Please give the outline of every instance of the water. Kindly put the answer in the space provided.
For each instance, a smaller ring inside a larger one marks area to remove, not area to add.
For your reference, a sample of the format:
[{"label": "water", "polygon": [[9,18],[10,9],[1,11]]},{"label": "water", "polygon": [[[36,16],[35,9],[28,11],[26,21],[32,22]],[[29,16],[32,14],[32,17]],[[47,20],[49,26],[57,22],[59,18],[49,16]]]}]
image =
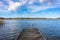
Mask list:
[{"label": "water", "polygon": [[39,30],[47,40],[60,40],[60,20],[5,20],[2,22],[0,22],[0,40],[15,40],[18,36],[19,35],[23,28],[28,28],[26,27],[32,28],[30,27],[34,28],[38,28]]}]

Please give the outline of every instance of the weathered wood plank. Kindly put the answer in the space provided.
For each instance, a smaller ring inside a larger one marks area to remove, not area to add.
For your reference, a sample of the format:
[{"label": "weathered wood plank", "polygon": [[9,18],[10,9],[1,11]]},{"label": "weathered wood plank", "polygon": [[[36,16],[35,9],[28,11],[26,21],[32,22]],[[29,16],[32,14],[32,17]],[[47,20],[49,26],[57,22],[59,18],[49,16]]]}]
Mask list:
[{"label": "weathered wood plank", "polygon": [[25,28],[27,29],[23,29],[23,30],[17,39],[18,40],[46,40],[41,34],[38,29],[34,28]]}]

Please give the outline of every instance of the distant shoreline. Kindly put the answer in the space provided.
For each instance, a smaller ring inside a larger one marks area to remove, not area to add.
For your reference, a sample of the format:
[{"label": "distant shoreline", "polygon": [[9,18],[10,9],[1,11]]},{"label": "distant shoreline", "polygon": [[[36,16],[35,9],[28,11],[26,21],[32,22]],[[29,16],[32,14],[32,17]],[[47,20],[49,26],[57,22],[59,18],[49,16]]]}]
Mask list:
[{"label": "distant shoreline", "polygon": [[36,20],[56,20],[60,19],[60,18],[0,18],[0,20],[12,20],[10,19],[19,20],[17,19],[24,20],[31,20],[29,19],[33,20],[31,19]]}]

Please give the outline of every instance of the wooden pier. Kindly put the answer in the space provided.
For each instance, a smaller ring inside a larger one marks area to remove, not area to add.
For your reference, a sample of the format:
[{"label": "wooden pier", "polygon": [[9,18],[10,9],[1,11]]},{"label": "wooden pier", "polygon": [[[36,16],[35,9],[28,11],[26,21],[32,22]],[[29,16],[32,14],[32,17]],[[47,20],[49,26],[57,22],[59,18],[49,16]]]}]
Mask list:
[{"label": "wooden pier", "polygon": [[23,30],[19,36],[18,36],[17,40],[46,40],[41,34],[37,28],[27,28],[23,29]]}]

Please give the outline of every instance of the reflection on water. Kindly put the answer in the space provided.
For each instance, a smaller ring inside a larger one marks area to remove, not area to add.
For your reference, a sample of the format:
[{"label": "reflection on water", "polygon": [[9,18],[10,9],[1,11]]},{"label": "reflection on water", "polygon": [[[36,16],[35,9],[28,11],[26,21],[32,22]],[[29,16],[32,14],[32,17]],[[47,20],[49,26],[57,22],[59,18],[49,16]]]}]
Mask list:
[{"label": "reflection on water", "polygon": [[2,22],[0,22],[0,27],[3,27],[4,23],[4,21]]},{"label": "reflection on water", "polygon": [[20,26],[18,22],[19,21],[13,20],[5,20],[4,22],[0,22],[0,40],[15,40],[16,38],[19,34],[22,28],[20,27],[18,26]]},{"label": "reflection on water", "polygon": [[28,28],[26,27],[32,28],[30,27],[34,28],[38,28],[39,30],[47,40],[60,40],[60,20],[5,20],[2,22],[0,22],[0,40],[15,40],[18,36],[19,35],[23,28]]}]

